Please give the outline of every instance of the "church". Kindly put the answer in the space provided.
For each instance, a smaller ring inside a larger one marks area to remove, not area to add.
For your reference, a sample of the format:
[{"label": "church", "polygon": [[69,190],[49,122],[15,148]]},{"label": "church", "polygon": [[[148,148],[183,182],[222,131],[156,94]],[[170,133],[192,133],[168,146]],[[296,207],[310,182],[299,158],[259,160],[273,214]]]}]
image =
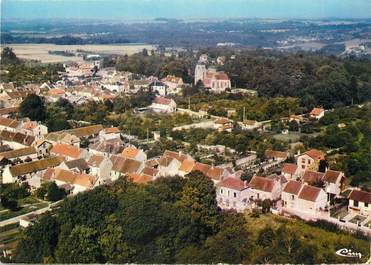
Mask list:
[{"label": "church", "polygon": [[216,69],[207,69],[205,62],[200,60],[197,64],[195,70],[195,78],[194,83],[197,84],[201,80],[205,88],[209,88],[212,92],[219,93],[223,92],[227,89],[231,89],[231,82],[227,74],[225,73],[220,71],[216,71]]}]

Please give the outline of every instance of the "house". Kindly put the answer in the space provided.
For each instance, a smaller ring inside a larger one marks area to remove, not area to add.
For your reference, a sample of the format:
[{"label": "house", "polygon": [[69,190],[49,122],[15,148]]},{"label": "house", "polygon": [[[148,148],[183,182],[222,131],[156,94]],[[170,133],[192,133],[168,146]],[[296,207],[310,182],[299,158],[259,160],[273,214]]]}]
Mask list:
[{"label": "house", "polygon": [[196,162],[192,159],[185,159],[181,164],[179,168],[179,176],[181,176],[183,177],[188,174],[192,172],[196,164]]},{"label": "house", "polygon": [[136,161],[144,162],[146,159],[147,161],[147,156],[145,152],[144,151],[131,146],[130,147],[126,147],[122,152],[121,155],[126,158],[131,159],[138,160]]},{"label": "house", "polygon": [[272,201],[276,201],[280,197],[281,193],[281,187],[280,183],[276,180],[264,177],[256,176],[254,176],[250,181],[248,185],[248,186],[252,191],[253,192],[252,199],[257,200],[263,200],[268,199]]},{"label": "house", "polygon": [[111,128],[106,128],[100,131],[99,133],[99,137],[103,140],[109,140],[116,139],[120,139],[121,132],[120,131],[117,127],[109,127]]},{"label": "house", "polygon": [[167,77],[162,79],[161,81],[167,86],[167,94],[177,94],[182,91],[181,90],[181,89],[184,83],[182,79],[183,78],[172,76],[174,75],[168,75]]},{"label": "house", "polygon": [[153,102],[152,103],[149,107],[151,109],[155,112],[162,113],[172,113],[176,111],[177,105],[173,99],[169,99],[164,97],[156,96]]},{"label": "house", "polygon": [[26,121],[21,123],[21,129],[24,134],[34,136],[36,140],[38,140],[44,137],[44,135],[48,134],[48,129],[44,124],[43,126],[40,122],[32,121]]},{"label": "house", "polygon": [[132,173],[140,173],[144,167],[144,163],[132,159],[128,159],[121,156],[114,155],[110,157],[110,159],[112,163],[112,168],[110,174],[110,179],[112,180],[116,180],[120,177],[123,176],[127,176],[127,174]]},{"label": "house", "polygon": [[165,96],[168,95],[168,87],[165,83],[158,80],[154,80],[154,81],[150,83],[149,87],[151,91],[156,93],[161,96]]},{"label": "house", "polygon": [[287,182],[282,191],[281,196],[282,203],[282,207],[286,209],[294,209],[292,210],[300,209],[300,206],[298,202],[298,197],[301,190],[303,186],[303,183],[299,181],[293,180],[291,180]]},{"label": "house", "polygon": [[226,131],[231,132],[234,126],[233,125],[232,121],[226,118],[219,118],[214,121],[214,128],[218,130],[219,131]]},{"label": "house", "polygon": [[324,173],[310,170],[306,170],[303,175],[302,177],[302,181],[310,185],[319,184],[321,184],[322,186],[323,181]]},{"label": "house", "polygon": [[298,176],[299,170],[297,165],[292,163],[285,163],[283,166],[282,171],[281,171],[283,176],[287,179],[290,180],[295,180]]},{"label": "house", "polygon": [[273,161],[281,162],[286,160],[288,157],[288,152],[277,151],[269,149],[268,148],[265,152],[265,156],[268,160]]},{"label": "house", "polygon": [[66,130],[64,132],[71,134],[81,139],[81,138],[85,138],[98,136],[99,133],[102,129],[103,131],[103,126],[99,124],[97,125],[91,125],[89,126],[72,129]]},{"label": "house", "polygon": [[78,158],[80,159],[70,160],[66,160],[57,167],[60,168],[71,171],[79,173],[84,173],[88,174],[90,170],[90,168],[86,160],[82,158]]},{"label": "house", "polygon": [[86,158],[88,154],[87,150],[79,148],[75,146],[65,144],[61,144],[57,143],[59,144],[54,145],[52,149],[50,150],[50,154],[57,156],[62,156],[67,160],[73,160],[81,158]]},{"label": "house", "polygon": [[325,185],[325,190],[328,195],[328,200],[330,201],[336,197],[338,197],[342,191],[345,179],[345,176],[343,172],[332,170],[327,170],[324,175],[322,179]]},{"label": "house", "polygon": [[282,206],[284,210],[286,209],[293,210],[295,214],[299,214],[301,212],[314,216],[317,211],[325,209],[327,205],[327,196],[324,190],[320,188],[308,185],[304,183],[298,181],[290,180],[285,186],[282,192]]},{"label": "house", "polygon": [[314,149],[312,149],[308,151],[297,157],[297,164],[300,171],[303,172],[309,169],[310,170],[318,171],[320,161],[325,159],[325,155],[322,151]]},{"label": "house", "polygon": [[147,166],[143,168],[142,173],[142,174],[147,175],[152,177],[152,179],[155,179],[159,177],[159,170],[155,168],[151,167],[147,167]]},{"label": "house", "polygon": [[123,151],[124,147],[125,149],[124,142],[120,139],[114,138],[116,139],[98,141],[89,145],[89,153],[106,156],[107,157],[111,156],[113,154],[119,154]]},{"label": "house", "polygon": [[219,207],[223,209],[234,209],[239,212],[242,212],[246,207],[249,201],[249,198],[253,195],[246,182],[236,178],[228,177],[216,184],[216,199]]},{"label": "house", "polygon": [[181,165],[181,162],[175,158],[167,156],[163,156],[159,159],[158,163],[159,162],[158,168],[161,176],[167,177],[168,176],[174,176],[179,175],[179,169]]},{"label": "house", "polygon": [[158,168],[160,172],[159,174],[162,176],[173,176],[177,175],[184,174],[184,172],[180,172],[179,170],[182,164],[185,160],[193,160],[193,158],[181,152],[175,152],[167,150],[166,150],[162,156],[158,159]]},{"label": "house", "polygon": [[34,145],[37,151],[39,157],[49,156],[50,150],[53,146],[52,143],[49,142],[45,140],[39,140],[34,143]]},{"label": "house", "polygon": [[154,179],[153,178],[153,177],[149,175],[144,174],[130,173],[128,175],[128,179],[134,182],[134,183],[141,184],[146,184]]},{"label": "house", "polygon": [[53,145],[58,143],[70,145],[78,147],[80,147],[80,144],[81,140],[77,137],[74,135],[68,133],[62,132],[54,132],[47,134],[44,138],[44,140]]},{"label": "house", "polygon": [[41,175],[46,169],[58,166],[63,162],[63,157],[51,157],[44,159],[30,162],[12,166],[5,168],[3,174],[3,183],[13,183],[17,181],[23,181],[32,177],[35,176]]},{"label": "house", "polygon": [[104,156],[100,155],[92,155],[87,162],[90,168],[90,174],[94,176],[96,176],[101,180],[103,181],[109,179],[110,173],[111,170],[113,165],[110,159]]},{"label": "house", "polygon": [[310,111],[309,115],[311,118],[319,120],[320,119],[325,115],[325,110],[322,108],[313,108],[311,112]]},{"label": "house", "polygon": [[239,126],[240,125],[242,130],[253,130],[257,129],[261,127],[261,123],[255,120],[244,120],[243,122],[239,122]]},{"label": "house", "polygon": [[215,183],[217,183],[230,175],[232,172],[229,171],[225,168],[213,166],[211,166],[207,172],[206,175],[208,177]]},{"label": "house", "polygon": [[18,132],[13,132],[6,130],[4,130],[0,132],[0,143],[4,145],[8,145],[13,149],[18,149],[31,146],[34,142],[35,141],[35,137]]},{"label": "house", "polygon": [[26,147],[24,148],[18,149],[4,152],[0,153],[0,158],[4,158],[14,163],[25,162],[30,162],[38,157],[37,151],[36,151],[35,147]]},{"label": "house", "polygon": [[349,211],[354,214],[359,214],[367,216],[371,216],[371,193],[369,192],[353,189],[349,195],[348,198],[349,199],[348,210]]},{"label": "house", "polygon": [[327,197],[326,193],[323,189],[309,185],[304,184],[299,194],[298,199],[298,205],[297,210],[314,215],[318,211],[323,210],[326,208],[327,204]]},{"label": "house", "polygon": [[63,169],[57,168],[53,170],[52,169],[52,173],[49,179],[44,178],[44,180],[55,181],[55,182],[58,186],[62,186],[69,185],[73,187],[72,190],[74,195],[75,194],[88,190],[89,190],[95,187],[97,183],[97,178],[93,176],[85,174],[82,174],[70,171]]},{"label": "house", "polygon": [[20,128],[21,124],[19,121],[2,117],[1,115],[0,118],[0,130],[6,130],[12,132],[18,132],[19,128]]}]

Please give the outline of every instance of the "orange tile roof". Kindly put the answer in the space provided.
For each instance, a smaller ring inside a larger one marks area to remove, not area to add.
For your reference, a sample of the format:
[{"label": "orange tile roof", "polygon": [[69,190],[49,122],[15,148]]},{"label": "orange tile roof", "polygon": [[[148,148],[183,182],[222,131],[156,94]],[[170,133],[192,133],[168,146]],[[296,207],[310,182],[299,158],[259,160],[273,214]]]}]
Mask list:
[{"label": "orange tile roof", "polygon": [[179,171],[184,171],[182,172],[190,173],[194,167],[195,166],[195,162],[193,160],[185,159],[182,163],[179,169]]},{"label": "orange tile roof", "polygon": [[57,88],[55,89],[50,89],[48,92],[48,94],[53,95],[60,95],[65,94],[65,90],[63,89]]},{"label": "orange tile roof", "polygon": [[145,167],[142,171],[143,174],[146,175],[152,176],[154,177],[158,175],[159,171],[158,169],[153,168],[149,167]]},{"label": "orange tile roof", "polygon": [[82,150],[79,148],[75,146],[65,144],[61,144],[57,143],[59,144],[54,145],[50,152],[55,154],[60,155],[67,157],[76,158],[74,159],[80,158],[81,153],[82,155]]},{"label": "orange tile roof", "polygon": [[97,178],[93,176],[85,174],[77,174],[72,184],[79,185],[88,188],[93,188],[97,180]]},{"label": "orange tile roof", "polygon": [[104,130],[106,134],[111,134],[120,133],[120,130],[116,127],[112,127],[108,128],[105,128]]},{"label": "orange tile roof", "polygon": [[316,149],[312,149],[304,153],[305,154],[316,160],[324,160],[325,158],[325,154],[321,151]]},{"label": "orange tile roof", "polygon": [[207,175],[208,170],[212,167],[209,165],[197,162],[196,161],[195,167],[194,165],[193,171],[199,171],[203,173],[205,175]]},{"label": "orange tile roof", "polygon": [[133,147],[129,147],[125,148],[122,152],[122,155],[123,157],[133,159],[138,155],[139,151],[137,148]]},{"label": "orange tile roof", "polygon": [[325,110],[322,108],[313,108],[313,109],[310,113],[310,115],[314,116],[318,116]]},{"label": "orange tile roof", "polygon": [[152,178],[154,177],[147,175],[143,174],[129,173],[128,176],[128,178],[132,180],[135,183],[142,184],[146,184],[154,179]]},{"label": "orange tile roof", "polygon": [[224,169],[219,167],[211,167],[207,172],[207,176],[212,179],[217,181],[221,180],[221,178],[224,172]]}]

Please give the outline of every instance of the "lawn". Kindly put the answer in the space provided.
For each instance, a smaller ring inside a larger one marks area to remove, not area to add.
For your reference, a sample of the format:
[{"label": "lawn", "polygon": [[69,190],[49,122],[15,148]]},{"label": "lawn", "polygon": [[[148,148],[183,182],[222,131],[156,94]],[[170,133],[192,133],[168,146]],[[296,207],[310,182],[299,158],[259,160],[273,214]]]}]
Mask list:
[{"label": "lawn", "polygon": [[[251,235],[250,240],[256,240],[261,230],[266,227],[270,227],[274,230],[276,230],[283,225],[299,238],[304,241],[314,245],[318,248],[318,253],[326,253],[335,254],[337,250],[351,245],[353,249],[363,253],[364,258],[366,261],[370,254],[369,251],[369,242],[365,240],[359,239],[349,234],[340,232],[332,232],[309,224],[300,220],[269,214],[260,214],[260,216],[256,218],[252,217],[246,212],[245,217],[247,224],[247,229]],[[339,262],[342,261],[340,257]]]},{"label": "lawn", "polygon": [[350,220],[348,221],[355,224],[363,222],[365,219],[366,221],[366,217],[358,215],[357,215]]},{"label": "lawn", "polygon": [[302,134],[301,134],[297,132],[290,132],[287,134],[277,134],[273,135],[274,138],[281,141],[288,142],[295,142],[299,141]]},{"label": "lawn", "polygon": [[0,250],[6,249],[7,250],[11,250],[13,251],[16,247],[19,237],[21,230],[18,223],[14,223],[16,224],[11,224],[1,227],[0,228],[0,240],[1,244],[5,244],[0,248]]}]

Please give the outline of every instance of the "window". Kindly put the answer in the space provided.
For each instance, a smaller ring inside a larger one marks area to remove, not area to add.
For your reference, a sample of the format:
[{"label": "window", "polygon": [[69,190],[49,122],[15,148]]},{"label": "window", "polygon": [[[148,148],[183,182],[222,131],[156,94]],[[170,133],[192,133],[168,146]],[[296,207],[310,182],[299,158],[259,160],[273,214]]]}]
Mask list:
[{"label": "window", "polygon": [[364,207],[368,208],[368,203],[365,202],[364,205]]},{"label": "window", "polygon": [[294,195],[291,195],[291,199],[294,200]]},{"label": "window", "polygon": [[257,193],[257,199],[259,199],[259,193]]},{"label": "window", "polygon": [[223,193],[223,189],[220,189],[220,193],[222,194]]},{"label": "window", "polygon": [[230,191],[228,189],[228,196],[230,196]]},{"label": "window", "polygon": [[358,207],[359,206],[359,202],[358,201],[354,201],[353,204],[353,206]]},{"label": "window", "polygon": [[308,159],[307,162],[308,160],[308,164],[311,164],[311,160]]},{"label": "window", "polygon": [[302,165],[302,169],[305,169],[305,165]]},{"label": "window", "polygon": [[302,163],[305,163],[305,158],[302,158]]},{"label": "window", "polygon": [[234,192],[234,198],[238,197],[237,196],[236,192]]}]

